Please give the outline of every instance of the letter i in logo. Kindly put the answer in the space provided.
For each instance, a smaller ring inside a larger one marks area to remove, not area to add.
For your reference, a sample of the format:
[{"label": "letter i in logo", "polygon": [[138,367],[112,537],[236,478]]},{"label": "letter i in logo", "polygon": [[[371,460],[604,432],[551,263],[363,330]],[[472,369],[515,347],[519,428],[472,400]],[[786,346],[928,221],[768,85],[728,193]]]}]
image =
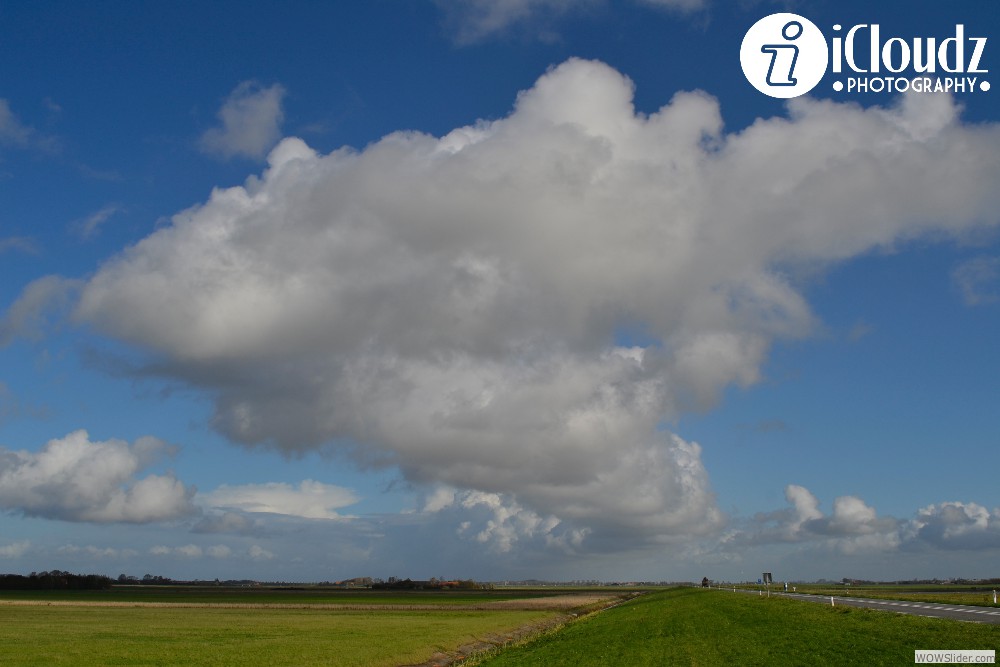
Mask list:
[{"label": "letter i in logo", "polygon": [[[770,54],[771,58],[766,78],[766,83],[771,86],[795,86],[798,80],[793,75],[799,52],[798,46],[790,43],[786,44],[766,44],[761,46],[761,52]],[[789,43],[802,35],[803,27],[801,23],[793,20],[784,25],[782,29],[782,35]]]},{"label": "letter i in logo", "polygon": [[776,13],[760,19],[747,31],[740,48],[740,63],[748,81],[759,91],[771,97],[788,99],[807,93],[817,85],[826,73],[829,58],[827,42],[819,28],[807,18],[791,13]]}]

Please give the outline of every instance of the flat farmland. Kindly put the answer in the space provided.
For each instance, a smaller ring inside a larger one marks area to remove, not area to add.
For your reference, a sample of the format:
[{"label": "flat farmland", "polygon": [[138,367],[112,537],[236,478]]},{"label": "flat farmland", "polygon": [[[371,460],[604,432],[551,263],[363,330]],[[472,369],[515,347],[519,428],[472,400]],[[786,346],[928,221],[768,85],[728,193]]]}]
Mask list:
[{"label": "flat farmland", "polygon": [[378,666],[428,664],[513,640],[560,624],[578,614],[607,604],[609,595],[578,592],[555,594],[530,591],[406,592],[374,592],[366,591],[155,588],[130,588],[101,592],[3,592],[0,596],[0,665],[64,664],[69,665],[311,665]]},{"label": "flat farmland", "polygon": [[162,588],[97,592],[0,593],[0,665],[292,665],[383,666],[448,664],[471,656],[466,665],[629,665],[910,664],[916,649],[1000,649],[999,626],[906,616],[854,608],[813,605],[786,598],[737,595],[725,591],[683,587],[640,594],[620,591],[538,590],[423,592]]}]

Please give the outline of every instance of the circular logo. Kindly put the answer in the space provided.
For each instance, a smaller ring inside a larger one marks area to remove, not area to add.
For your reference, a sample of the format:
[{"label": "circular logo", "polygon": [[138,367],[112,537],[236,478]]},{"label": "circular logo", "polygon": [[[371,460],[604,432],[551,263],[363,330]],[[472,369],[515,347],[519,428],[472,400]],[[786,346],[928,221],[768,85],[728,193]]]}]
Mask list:
[{"label": "circular logo", "polygon": [[746,79],[760,92],[775,98],[792,98],[805,94],[814,88],[825,75],[829,60],[828,46],[825,38],[817,26],[804,17],[791,13],[776,13],[760,19],[747,32],[741,45],[740,60]]}]

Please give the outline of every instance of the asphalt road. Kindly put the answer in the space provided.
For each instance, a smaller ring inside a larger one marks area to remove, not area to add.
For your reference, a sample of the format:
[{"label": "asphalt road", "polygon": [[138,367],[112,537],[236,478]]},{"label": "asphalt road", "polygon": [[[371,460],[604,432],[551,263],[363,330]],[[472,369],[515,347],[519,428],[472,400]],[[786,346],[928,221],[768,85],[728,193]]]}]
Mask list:
[{"label": "asphalt road", "polygon": [[[941,603],[853,598],[833,596],[833,606],[848,606],[866,608],[936,618],[941,618],[980,623],[1000,624],[1000,609],[996,608]],[[770,595],[786,597],[815,603],[831,605],[831,597],[827,596],[793,593],[788,593],[772,590]],[[758,595],[758,591],[737,589],[737,591],[747,594]]]}]

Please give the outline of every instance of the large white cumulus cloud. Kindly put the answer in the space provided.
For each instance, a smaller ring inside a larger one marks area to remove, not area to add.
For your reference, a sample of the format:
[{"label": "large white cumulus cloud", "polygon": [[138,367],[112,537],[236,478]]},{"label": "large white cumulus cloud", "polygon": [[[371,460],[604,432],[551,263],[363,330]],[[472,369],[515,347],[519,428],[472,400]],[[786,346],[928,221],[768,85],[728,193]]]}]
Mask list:
[{"label": "large white cumulus cloud", "polygon": [[217,427],[238,442],[271,444],[289,451],[339,441],[367,465],[398,465],[411,480],[504,495],[538,516],[555,517],[571,533],[648,541],[713,530],[721,524],[697,445],[662,430],[664,420],[712,403],[725,386],[753,384],[773,340],[807,335],[814,325],[809,307],[783,267],[826,264],[927,232],[955,232],[997,222],[1000,133],[995,126],[964,127],[950,97],[914,94],[890,110],[796,99],[787,118],[761,120],[738,134],[724,134],[718,102],[704,93],[679,93],[655,115],[634,112],[631,81],[602,63],[572,60],[546,73],[505,118],[457,129],[441,139],[412,131],[392,134],[360,151],[345,149],[321,157],[298,139],[286,139],[271,152],[268,169],[242,186],[219,190],[101,268],[82,291],[76,314],[80,321],[155,353],[157,369],[215,392]]}]

